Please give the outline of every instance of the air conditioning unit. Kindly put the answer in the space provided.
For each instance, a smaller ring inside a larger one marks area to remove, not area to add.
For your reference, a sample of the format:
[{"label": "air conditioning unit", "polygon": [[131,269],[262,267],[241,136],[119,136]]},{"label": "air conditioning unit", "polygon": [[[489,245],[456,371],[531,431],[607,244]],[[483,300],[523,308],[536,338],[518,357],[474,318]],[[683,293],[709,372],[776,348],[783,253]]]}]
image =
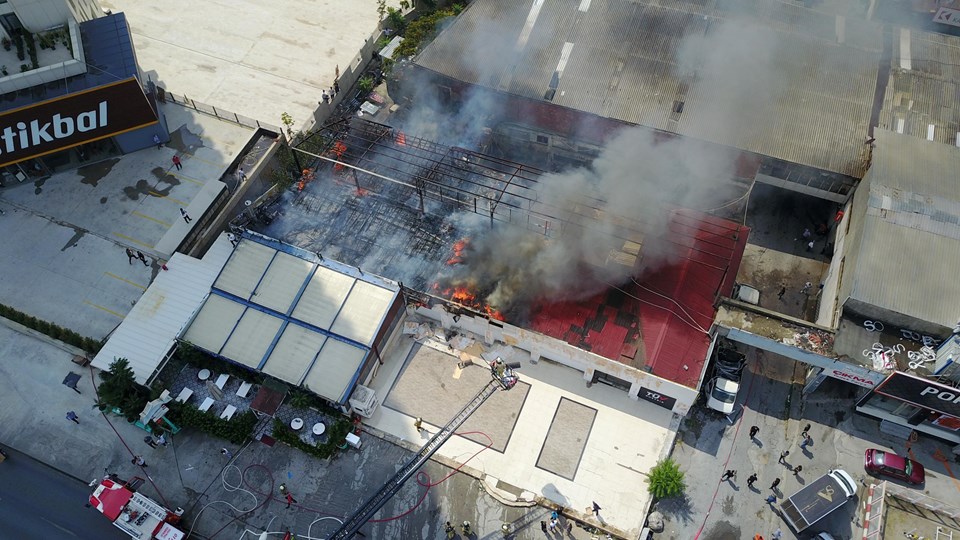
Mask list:
[{"label": "air conditioning unit", "polygon": [[357,385],[348,403],[356,413],[366,418],[370,418],[378,407],[380,402],[374,390],[362,385]]}]

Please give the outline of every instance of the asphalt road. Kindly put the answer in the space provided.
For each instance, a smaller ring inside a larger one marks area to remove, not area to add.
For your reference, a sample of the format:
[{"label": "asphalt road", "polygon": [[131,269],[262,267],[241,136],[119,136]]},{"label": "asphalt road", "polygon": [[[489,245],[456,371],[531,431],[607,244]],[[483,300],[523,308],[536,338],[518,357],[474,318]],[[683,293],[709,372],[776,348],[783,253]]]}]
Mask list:
[{"label": "asphalt road", "polygon": [[93,508],[84,507],[92,490],[86,484],[52,469],[23,454],[3,446],[9,458],[0,464],[0,537],[7,538],[37,539],[41,538],[107,540],[120,540],[129,538]]}]

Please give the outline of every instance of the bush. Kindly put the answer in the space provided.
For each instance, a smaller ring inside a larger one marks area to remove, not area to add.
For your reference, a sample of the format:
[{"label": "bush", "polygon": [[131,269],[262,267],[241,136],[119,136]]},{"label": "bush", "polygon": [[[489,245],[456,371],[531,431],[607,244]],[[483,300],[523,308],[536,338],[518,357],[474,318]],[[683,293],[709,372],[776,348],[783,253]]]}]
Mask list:
[{"label": "bush", "polygon": [[391,7],[387,9],[387,14],[385,23],[387,27],[392,29],[402,35],[407,26],[407,21],[400,10]]},{"label": "bush", "polygon": [[669,457],[658,462],[650,471],[645,481],[648,483],[647,489],[656,499],[663,499],[680,495],[686,490],[685,479],[685,475],[679,468],[676,462]]},{"label": "bush", "polygon": [[257,422],[255,414],[250,410],[237,414],[230,420],[220,419],[216,413],[212,411],[203,412],[191,405],[171,402],[167,405],[171,408],[167,415],[170,421],[182,427],[190,427],[228,441],[234,444],[242,444],[250,437]]},{"label": "bush", "polygon": [[457,15],[463,9],[457,5],[452,8],[438,10],[425,15],[407,25],[404,35],[404,40],[397,48],[392,55],[395,60],[405,57],[409,57],[417,53],[420,49],[422,44],[433,38],[438,23],[443,19]]},{"label": "bush", "polygon": [[350,432],[351,424],[346,418],[340,417],[326,430],[327,441],[316,445],[309,444],[301,440],[298,433],[290,429],[284,422],[275,418],[273,428],[273,438],[309,455],[323,459],[335,456],[343,444],[346,434]]},{"label": "bush", "polygon": [[[53,338],[83,350],[91,354],[96,354],[101,349],[102,345],[100,341],[84,337],[69,329],[60,327],[55,324],[28,315],[8,306],[0,305],[0,316],[8,319]],[[24,64],[22,71],[29,69]]]}]

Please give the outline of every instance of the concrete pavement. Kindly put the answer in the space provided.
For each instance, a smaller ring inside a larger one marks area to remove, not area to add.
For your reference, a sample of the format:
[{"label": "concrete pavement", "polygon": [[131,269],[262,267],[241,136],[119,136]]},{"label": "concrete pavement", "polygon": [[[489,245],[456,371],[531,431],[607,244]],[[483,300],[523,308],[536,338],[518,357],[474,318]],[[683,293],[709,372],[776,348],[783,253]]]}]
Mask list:
[{"label": "concrete pavement", "polygon": [[[288,528],[302,538],[309,532],[317,539],[334,531],[335,520],[316,521],[318,517],[342,518],[352,512],[412,455],[408,450],[364,433],[362,450],[350,450],[331,460],[316,460],[279,443],[271,448],[256,441],[243,449],[186,428],[170,438],[169,447],[152,449],[142,441],[144,432],[116,416],[103,417],[93,408],[94,398],[90,368],[80,368],[71,362],[72,354],[46,342],[0,325],[0,445],[24,452],[69,475],[84,480],[102,477],[105,471],[127,478],[136,475],[150,479],[140,491],[172,508],[181,507],[186,510],[184,527],[209,538],[255,538],[263,529],[281,533]],[[464,474],[452,474],[449,468],[432,461],[422,469],[428,476],[419,477],[423,483],[436,483],[429,491],[412,479],[384,508],[363,530],[369,538],[442,538],[443,522],[470,520],[480,538],[499,537],[501,524],[510,522],[515,540],[544,539],[538,522],[549,519],[549,511],[539,506],[506,506],[484,492],[479,482]],[[300,502],[289,510],[276,488],[283,481]],[[60,384],[69,371],[82,374],[77,393]],[[576,526],[570,534],[553,535],[548,538],[587,539],[593,535]],[[143,470],[129,463],[132,455],[142,454],[148,466]],[[80,416],[80,425],[67,420],[64,414],[71,409]],[[230,463],[219,451],[226,445],[235,456]]]},{"label": "concrete pavement", "polygon": [[[677,540],[728,540],[750,538],[759,533],[767,537],[779,527],[787,538],[798,538],[763,500],[772,492],[769,488],[775,478],[780,478],[778,503],[830,469],[840,467],[861,482],[859,497],[816,524],[811,530],[830,532],[837,539],[858,538],[864,484],[873,481],[863,470],[863,452],[868,448],[888,449],[903,455],[909,454],[927,468],[927,483],[921,490],[943,501],[954,500],[960,493],[957,483],[937,457],[937,451],[949,454],[949,445],[924,437],[908,449],[905,443],[880,432],[879,421],[853,413],[857,388],[838,381],[825,382],[812,396],[800,396],[803,367],[791,360],[767,353],[758,355],[756,350],[747,353],[750,369],[745,371],[743,391],[738,402],[746,405],[734,424],[710,411],[698,408],[686,419],[681,430],[682,443],[676,446],[673,455],[687,475],[687,498],[660,501],[656,507],[666,517],[666,529],[655,538]],[[799,446],[801,431],[809,422],[814,443],[805,453]],[[790,466],[803,465],[802,473],[796,477],[777,459],[784,449],[791,453],[786,459]],[[721,482],[720,477],[727,468],[737,470],[737,478],[731,482]],[[752,490],[746,486],[747,477],[754,472],[760,477]],[[750,440],[749,429],[753,424],[761,428],[756,441]]]},{"label": "concrete pavement", "polygon": [[[183,207],[197,219],[216,194],[225,187],[219,178],[253,135],[252,130],[170,104],[163,106],[172,132],[172,141],[158,150],[154,147],[60,173],[37,183],[11,186],[0,191],[0,234],[5,240],[0,246],[0,297],[6,305],[96,339],[103,338],[119,324],[159,270],[161,261],[167,259],[191,228],[180,217],[179,208]],[[124,252],[125,246],[145,253],[149,260],[149,268],[135,260],[131,265]],[[176,171],[170,158],[176,154],[182,157],[183,171]]]}]

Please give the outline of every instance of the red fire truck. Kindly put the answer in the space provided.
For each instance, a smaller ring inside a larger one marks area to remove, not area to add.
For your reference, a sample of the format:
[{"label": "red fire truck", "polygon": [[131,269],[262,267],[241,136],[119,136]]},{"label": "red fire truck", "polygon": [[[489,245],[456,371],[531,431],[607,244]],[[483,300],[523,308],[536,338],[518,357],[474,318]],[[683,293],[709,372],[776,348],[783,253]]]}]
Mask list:
[{"label": "red fire truck", "polygon": [[90,497],[90,504],[112,521],[114,525],[133,538],[144,540],[182,540],[186,534],[174,526],[180,521],[183,510],[178,509],[175,513],[141,494],[136,491],[144,482],[143,478],[135,477],[130,482],[123,482],[113,474],[101,480]]}]

